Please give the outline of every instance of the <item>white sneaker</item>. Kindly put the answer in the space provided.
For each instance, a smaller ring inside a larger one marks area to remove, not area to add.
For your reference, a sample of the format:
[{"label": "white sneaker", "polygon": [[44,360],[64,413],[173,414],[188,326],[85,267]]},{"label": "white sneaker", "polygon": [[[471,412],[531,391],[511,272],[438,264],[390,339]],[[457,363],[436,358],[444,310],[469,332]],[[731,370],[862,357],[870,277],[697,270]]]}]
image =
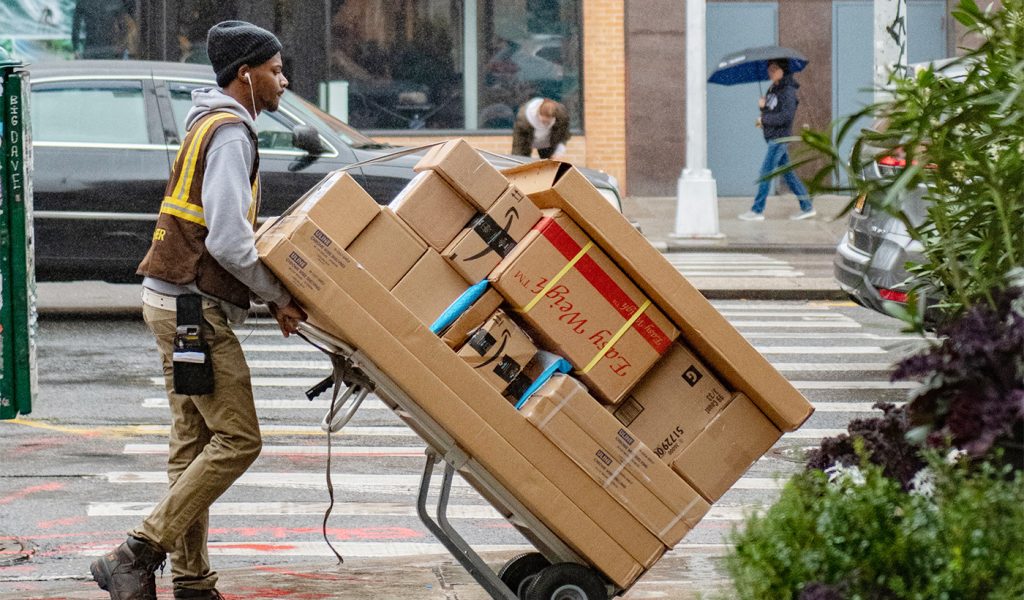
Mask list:
[{"label": "white sneaker", "polygon": [[790,216],[789,219],[794,221],[808,219],[817,215],[816,210],[812,209],[806,211],[802,211],[796,214]]},{"label": "white sneaker", "polygon": [[764,221],[765,219],[763,213],[755,212],[751,210],[741,214],[737,216],[739,220],[750,221]]}]

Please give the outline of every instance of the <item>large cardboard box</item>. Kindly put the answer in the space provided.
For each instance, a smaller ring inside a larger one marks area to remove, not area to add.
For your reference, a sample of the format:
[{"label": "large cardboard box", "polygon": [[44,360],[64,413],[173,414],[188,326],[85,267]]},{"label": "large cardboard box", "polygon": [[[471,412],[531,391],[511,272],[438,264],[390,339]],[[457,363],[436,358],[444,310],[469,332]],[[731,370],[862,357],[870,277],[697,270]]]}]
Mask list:
[{"label": "large cardboard box", "polygon": [[704,362],[718,373],[729,388],[744,393],[783,431],[795,430],[810,417],[814,408],[668,261],[616,210],[600,194],[579,171],[568,164],[554,161],[538,161],[505,171],[511,183],[524,191],[540,208],[557,208],[565,211],[682,331],[682,336]]},{"label": "large cardboard box", "polygon": [[475,283],[482,281],[531,229],[541,218],[541,211],[515,186],[510,186],[487,212],[480,214],[458,235],[444,251],[443,255],[468,282]]},{"label": "large cardboard box", "polygon": [[384,207],[345,250],[354,258],[387,289],[393,289],[426,252],[426,244],[404,223],[398,218],[390,208]]},{"label": "large cardboard box", "polygon": [[347,278],[337,285],[285,238],[268,236],[256,242],[262,259],[308,309],[310,321],[355,345],[419,404],[459,445],[567,544],[618,585],[626,588],[664,553],[664,545],[513,408],[478,375],[422,324],[387,290],[361,268],[345,269]]},{"label": "large cardboard box", "polygon": [[670,464],[678,453],[691,442],[734,396],[701,361],[678,340],[655,366],[614,410],[615,417],[648,446],[665,464]]},{"label": "large cardboard box", "polygon": [[337,247],[346,248],[375,216],[380,212],[381,208],[348,172],[335,172],[328,175],[302,197],[297,205],[288,215],[296,220],[304,218],[315,221],[324,235],[328,236]]},{"label": "large cardboard box", "polygon": [[766,416],[744,394],[738,394],[687,447],[680,452],[671,466],[710,502],[715,502],[762,456],[769,451],[782,434]]},{"label": "large cardboard box", "polygon": [[469,286],[462,278],[436,251],[428,248],[420,259],[391,291],[422,323],[430,326]]},{"label": "large cardboard box", "polygon": [[678,334],[676,327],[616,266],[565,213],[559,210],[550,210],[488,278],[545,342],[544,347],[563,356],[574,366],[578,375],[596,396],[608,403],[617,403],[669,347]]},{"label": "large cardboard box", "polygon": [[490,286],[485,292],[447,327],[441,334],[443,342],[454,350],[458,350],[468,339],[471,334],[499,308],[503,300],[500,294]]},{"label": "large cardboard box", "polygon": [[466,201],[434,171],[424,171],[415,176],[389,205],[400,218],[407,224],[431,247],[439,252],[443,251],[473,218],[476,214],[476,208]]},{"label": "large cardboard box", "polygon": [[610,491],[633,515],[670,548],[674,546],[691,530],[710,508],[709,504],[645,446],[601,407],[581,383],[566,375],[556,375],[528,400],[521,412],[606,489]]},{"label": "large cardboard box", "polygon": [[475,205],[480,212],[486,212],[508,186],[508,182],[504,176],[489,163],[463,139],[454,139],[432,147],[413,168],[417,172],[432,170],[440,175],[469,202]]}]

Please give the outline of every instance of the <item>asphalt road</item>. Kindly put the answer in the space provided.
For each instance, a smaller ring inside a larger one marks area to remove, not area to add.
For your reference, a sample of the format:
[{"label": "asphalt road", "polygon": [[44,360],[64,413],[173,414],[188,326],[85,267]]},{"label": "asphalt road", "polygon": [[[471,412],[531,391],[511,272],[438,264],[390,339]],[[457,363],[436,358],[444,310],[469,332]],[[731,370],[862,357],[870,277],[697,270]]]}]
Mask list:
[{"label": "asphalt road", "polygon": [[[39,333],[39,397],[32,415],[15,422],[0,422],[0,598],[16,598],[30,581],[86,581],[90,558],[119,543],[159,497],[165,482],[167,408],[153,343],[141,322],[134,320],[42,320]],[[714,303],[745,336],[816,405],[817,412],[801,430],[785,436],[714,508],[663,564],[684,565],[690,575],[713,587],[724,583],[719,560],[726,550],[728,533],[747,512],[772,501],[786,476],[801,467],[801,453],[825,436],[839,433],[851,419],[875,414],[870,407],[875,401],[903,402],[908,384],[889,384],[887,371],[892,362],[922,342],[899,332],[899,323],[846,302],[721,300]],[[328,400],[306,401],[302,391],[329,373],[327,359],[299,339],[284,340],[265,317],[237,329],[251,363],[266,449],[247,475],[214,506],[210,539],[215,566],[221,570],[254,565],[281,566],[335,561],[320,533],[327,498],[325,481],[326,437],[318,428]],[[415,496],[423,461],[423,444],[390,411],[371,399],[341,436],[333,436],[333,476],[337,503],[327,535],[343,555],[357,560],[399,556],[411,560],[444,552],[415,516]],[[512,553],[527,543],[467,486],[456,484],[451,501],[455,525],[478,551]],[[658,565],[650,572],[652,582],[679,577]],[[644,578],[626,598],[644,598]]]}]

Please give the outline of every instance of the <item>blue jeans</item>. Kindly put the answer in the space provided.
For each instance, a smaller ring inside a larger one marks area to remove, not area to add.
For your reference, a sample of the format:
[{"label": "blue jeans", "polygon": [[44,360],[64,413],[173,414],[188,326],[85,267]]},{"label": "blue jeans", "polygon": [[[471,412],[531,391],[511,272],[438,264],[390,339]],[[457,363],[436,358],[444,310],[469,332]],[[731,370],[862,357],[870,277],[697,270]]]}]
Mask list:
[{"label": "blue jeans", "polygon": [[[785,165],[789,164],[787,145],[770,140],[764,160],[760,171],[759,184],[753,206],[751,210],[756,213],[763,213],[770,186],[771,179],[764,179],[766,175]],[[805,212],[812,209],[812,204],[806,188],[794,171],[787,171],[783,176],[787,185],[799,199],[800,210]]]}]

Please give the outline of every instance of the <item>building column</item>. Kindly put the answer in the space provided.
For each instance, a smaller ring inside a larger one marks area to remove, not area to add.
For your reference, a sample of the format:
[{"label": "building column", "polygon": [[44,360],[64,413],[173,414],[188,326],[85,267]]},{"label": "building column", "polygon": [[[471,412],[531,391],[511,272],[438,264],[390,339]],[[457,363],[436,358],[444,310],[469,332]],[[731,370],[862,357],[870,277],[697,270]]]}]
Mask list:
[{"label": "building column", "polygon": [[586,166],[607,172],[618,180],[624,194],[628,189],[626,177],[626,109],[625,36],[625,3],[620,0],[587,0],[583,5],[583,84],[584,88],[583,123],[586,139]]}]

